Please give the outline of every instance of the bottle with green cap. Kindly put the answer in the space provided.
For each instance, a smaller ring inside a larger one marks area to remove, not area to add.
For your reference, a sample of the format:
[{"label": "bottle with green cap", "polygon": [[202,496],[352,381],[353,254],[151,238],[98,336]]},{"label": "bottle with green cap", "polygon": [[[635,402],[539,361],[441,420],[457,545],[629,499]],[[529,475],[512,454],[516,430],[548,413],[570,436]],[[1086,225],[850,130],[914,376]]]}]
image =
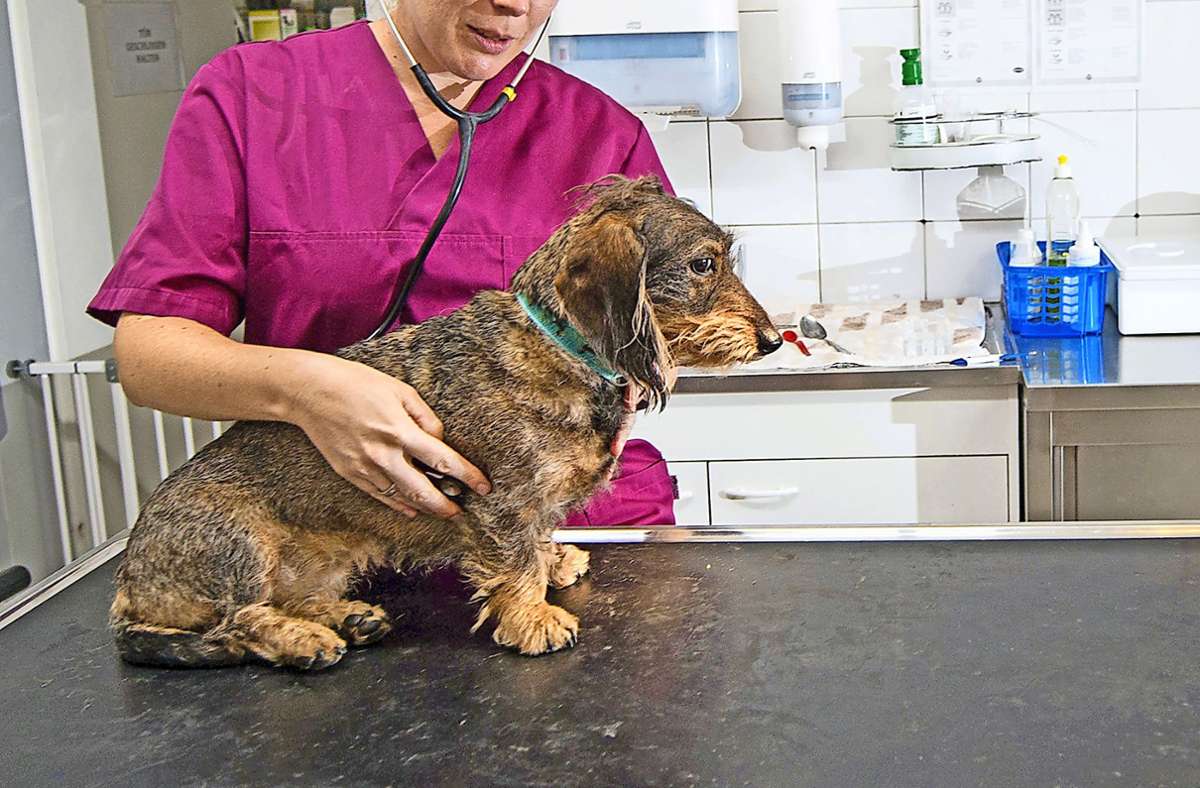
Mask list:
[{"label": "bottle with green cap", "polygon": [[921,59],[921,50],[917,48],[899,50],[904,61],[902,65],[902,86],[898,109],[896,115],[896,145],[932,145],[939,143],[939,129],[936,120],[938,115],[935,103],[930,93],[924,84]]}]

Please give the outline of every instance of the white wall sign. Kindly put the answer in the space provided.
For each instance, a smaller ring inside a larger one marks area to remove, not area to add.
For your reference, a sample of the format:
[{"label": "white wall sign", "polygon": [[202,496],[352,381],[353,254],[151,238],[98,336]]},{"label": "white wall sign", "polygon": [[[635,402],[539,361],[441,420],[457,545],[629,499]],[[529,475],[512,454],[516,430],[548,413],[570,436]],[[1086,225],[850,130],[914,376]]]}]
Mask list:
[{"label": "white wall sign", "polygon": [[941,86],[991,86],[1020,87],[1029,85],[1032,78],[1032,48],[1030,36],[1030,21],[1033,0],[927,0],[921,4],[925,18],[923,50],[923,62],[929,83]]},{"label": "white wall sign", "polygon": [[1141,58],[1142,4],[1137,0],[1040,0],[1037,24],[1039,52],[1039,81],[1044,84],[1072,85],[1126,83],[1135,82],[1141,79]]},{"label": "white wall sign", "polygon": [[125,96],[182,90],[185,84],[176,26],[174,2],[118,2],[104,4],[104,9],[109,47],[110,69],[114,96]]},{"label": "white wall sign", "polygon": [[1046,87],[1099,85],[1133,87],[1141,80],[1143,10],[1145,0],[921,0],[923,61],[927,83],[941,87],[975,86],[1026,89]]}]

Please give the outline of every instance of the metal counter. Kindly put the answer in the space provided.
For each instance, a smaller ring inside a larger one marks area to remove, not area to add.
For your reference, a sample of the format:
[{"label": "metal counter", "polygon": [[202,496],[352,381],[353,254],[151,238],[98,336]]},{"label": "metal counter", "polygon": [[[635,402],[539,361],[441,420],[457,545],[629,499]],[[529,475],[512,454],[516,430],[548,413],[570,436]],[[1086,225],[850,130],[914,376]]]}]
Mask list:
[{"label": "metal counter", "polygon": [[157,786],[164,785],[887,785],[891,786],[1196,785],[1200,780],[1200,666],[1192,656],[1200,613],[1200,541],[1157,540],[1128,542],[990,542],[963,544],[676,544],[602,546],[593,550],[592,575],[552,599],[582,617],[580,644],[568,652],[530,660],[499,649],[484,635],[468,635],[474,610],[454,576],[378,577],[368,594],[400,619],[396,633],[321,674],[298,674],[255,666],[203,671],[140,669],[119,662],[104,623],[116,558],[110,558],[0,632],[3,781],[15,785]]},{"label": "metal counter", "polygon": [[1115,314],[1108,312],[1103,334],[1083,338],[1051,339],[1005,336],[1008,350],[1022,354],[1026,514],[1028,520],[1179,518],[1200,516],[1200,487],[1194,482],[1200,465],[1200,335],[1158,336],[1121,336]]}]

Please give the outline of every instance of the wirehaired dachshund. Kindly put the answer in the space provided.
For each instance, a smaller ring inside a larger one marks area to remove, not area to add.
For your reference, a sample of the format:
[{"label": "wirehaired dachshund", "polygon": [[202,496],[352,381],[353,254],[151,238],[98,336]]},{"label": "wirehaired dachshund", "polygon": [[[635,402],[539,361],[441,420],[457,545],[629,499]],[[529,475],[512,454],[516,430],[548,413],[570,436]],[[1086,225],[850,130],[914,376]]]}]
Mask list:
[{"label": "wirehaired dachshund", "polygon": [[[299,428],[285,423],[239,422],[166,479],[144,504],[118,571],[110,621],[120,653],[128,662],[172,666],[219,666],[255,660],[303,670],[325,668],[339,661],[349,647],[375,643],[391,629],[383,609],[345,597],[353,581],[373,567],[424,568],[454,564],[473,588],[480,607],[473,631],[494,618],[494,642],[532,656],[575,645],[578,618],[546,600],[547,589],[569,586],[588,570],[588,553],[552,542],[554,528],[610,481],[637,399],[659,409],[667,402],[677,366],[720,368],[757,359],[782,343],[765,312],[731,270],[731,236],[686,202],[665,194],[657,179],[610,177],[588,188],[581,210],[523,263],[508,291],[482,291],[457,311],[346,348],[339,353],[411,384],[444,422],[444,440],[483,471],[493,484],[486,497],[465,489],[459,515],[449,521],[422,515],[408,519],[338,477]],[[599,364],[588,365],[559,345],[532,320],[518,296],[579,334]],[[618,375],[604,377],[593,368],[601,364]]]}]

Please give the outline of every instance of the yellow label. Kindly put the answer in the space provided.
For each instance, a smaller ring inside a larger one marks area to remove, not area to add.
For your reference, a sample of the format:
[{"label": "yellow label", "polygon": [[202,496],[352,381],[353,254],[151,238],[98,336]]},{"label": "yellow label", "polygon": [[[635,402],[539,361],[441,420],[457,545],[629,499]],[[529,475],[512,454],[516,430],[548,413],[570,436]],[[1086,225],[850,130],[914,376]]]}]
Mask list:
[{"label": "yellow label", "polygon": [[247,12],[250,30],[251,41],[282,40],[283,36],[279,10],[259,10]]}]

